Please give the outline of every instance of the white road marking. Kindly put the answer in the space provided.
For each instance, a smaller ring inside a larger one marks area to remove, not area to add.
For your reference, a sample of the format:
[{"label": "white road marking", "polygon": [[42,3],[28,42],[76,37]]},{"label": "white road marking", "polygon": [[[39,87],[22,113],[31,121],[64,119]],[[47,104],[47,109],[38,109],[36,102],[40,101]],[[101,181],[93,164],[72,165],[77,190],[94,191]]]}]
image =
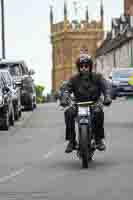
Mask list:
[{"label": "white road marking", "polygon": [[23,172],[24,174],[25,169],[23,169],[25,168],[21,169],[18,171],[12,173],[8,176],[3,176],[5,177],[0,178],[0,183],[3,183],[17,176],[22,174]]}]

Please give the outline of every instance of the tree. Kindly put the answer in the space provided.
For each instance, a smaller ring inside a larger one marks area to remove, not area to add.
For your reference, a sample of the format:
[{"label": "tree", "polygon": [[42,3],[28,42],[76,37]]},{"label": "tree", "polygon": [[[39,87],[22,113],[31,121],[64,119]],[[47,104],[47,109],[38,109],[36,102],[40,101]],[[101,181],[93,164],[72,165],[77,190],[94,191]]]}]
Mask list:
[{"label": "tree", "polygon": [[37,85],[35,86],[36,90],[37,103],[43,103],[44,101],[43,90],[44,92],[45,87],[41,85]]}]

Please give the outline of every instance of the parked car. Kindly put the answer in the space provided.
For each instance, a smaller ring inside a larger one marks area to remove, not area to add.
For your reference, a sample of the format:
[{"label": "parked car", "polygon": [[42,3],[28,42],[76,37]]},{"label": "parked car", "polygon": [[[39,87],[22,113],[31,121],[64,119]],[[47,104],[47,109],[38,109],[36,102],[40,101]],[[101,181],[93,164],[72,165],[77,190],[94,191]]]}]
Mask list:
[{"label": "parked car", "polygon": [[132,74],[133,76],[133,68],[116,68],[118,69],[113,69],[109,77],[110,81],[112,87],[111,92],[112,99],[116,99],[116,97],[131,96],[133,96],[133,86],[129,84],[129,78]]},{"label": "parked car", "polygon": [[22,107],[27,108],[31,110],[33,110],[36,106],[36,92],[34,86],[34,82],[31,75],[35,74],[34,73],[33,70],[29,70],[25,62],[24,61],[20,61],[16,60],[14,61],[3,59],[5,60],[0,61],[0,68],[8,68],[8,69],[10,73],[13,78],[13,79],[17,86],[21,86],[20,87],[21,103]]},{"label": "parked car", "polygon": [[[11,88],[9,88],[7,82],[6,83],[4,79],[3,81],[3,76],[0,70],[0,129],[2,128],[4,130],[8,130],[10,125],[13,126],[14,124],[14,114],[13,101]],[[8,74],[8,71],[7,72]]]},{"label": "parked car", "polygon": [[20,91],[20,87],[18,87],[16,82],[14,82],[8,70],[4,69],[0,69],[0,71],[3,81],[11,91],[12,93],[12,99],[14,111],[14,117],[16,121],[17,119],[18,121],[19,117],[21,117],[21,100]]},{"label": "parked car", "polygon": [[27,79],[23,80],[22,84],[21,99],[22,106],[24,106],[24,109],[32,110],[36,108],[37,105],[36,100],[36,92],[34,82],[31,78],[32,77],[27,77]]}]

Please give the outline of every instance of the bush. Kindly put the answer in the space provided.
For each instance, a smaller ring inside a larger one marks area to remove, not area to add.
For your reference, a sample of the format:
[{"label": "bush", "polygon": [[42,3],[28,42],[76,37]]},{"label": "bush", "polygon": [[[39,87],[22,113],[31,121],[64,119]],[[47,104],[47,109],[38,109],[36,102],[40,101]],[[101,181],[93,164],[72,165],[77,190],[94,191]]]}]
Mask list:
[{"label": "bush", "polygon": [[38,105],[39,104],[44,103],[44,98],[42,97],[38,97],[37,95],[36,100]]}]

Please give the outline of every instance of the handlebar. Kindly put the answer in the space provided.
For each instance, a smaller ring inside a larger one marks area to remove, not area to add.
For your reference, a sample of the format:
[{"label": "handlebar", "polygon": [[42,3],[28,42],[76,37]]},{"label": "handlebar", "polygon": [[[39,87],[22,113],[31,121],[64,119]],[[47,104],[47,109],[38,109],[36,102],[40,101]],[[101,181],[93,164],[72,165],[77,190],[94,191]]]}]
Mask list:
[{"label": "handlebar", "polygon": [[88,101],[86,102],[81,102],[75,103],[80,106],[84,106],[93,105],[97,103],[93,101]]}]

